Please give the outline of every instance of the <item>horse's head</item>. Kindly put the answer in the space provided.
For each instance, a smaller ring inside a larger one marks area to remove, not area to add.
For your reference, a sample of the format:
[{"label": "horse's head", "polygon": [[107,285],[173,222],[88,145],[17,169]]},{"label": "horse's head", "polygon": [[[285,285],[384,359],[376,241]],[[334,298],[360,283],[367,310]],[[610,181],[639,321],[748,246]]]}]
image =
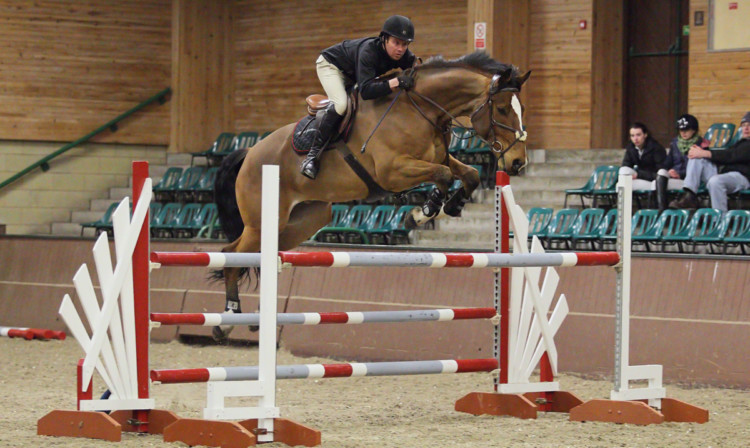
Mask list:
[{"label": "horse's head", "polygon": [[486,100],[471,114],[471,122],[478,135],[488,141],[498,157],[498,169],[502,170],[511,175],[518,175],[527,164],[526,145],[527,134],[523,124],[523,115],[524,107],[519,98],[521,86],[529,78],[531,71],[519,76],[516,69],[511,66],[499,72],[494,74],[489,84]]}]

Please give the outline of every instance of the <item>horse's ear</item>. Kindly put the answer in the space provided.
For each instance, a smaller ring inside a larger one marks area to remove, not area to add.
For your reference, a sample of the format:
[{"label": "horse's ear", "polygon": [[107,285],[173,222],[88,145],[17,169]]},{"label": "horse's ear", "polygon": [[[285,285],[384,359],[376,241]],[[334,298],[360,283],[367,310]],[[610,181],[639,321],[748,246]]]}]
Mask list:
[{"label": "horse's ear", "polygon": [[510,67],[499,73],[500,77],[499,78],[499,85],[505,85],[509,83],[511,79],[513,70],[512,71],[512,67]]},{"label": "horse's ear", "polygon": [[519,87],[524,83],[527,81],[530,76],[531,72],[531,70],[530,70],[525,73],[525,74],[518,78],[518,83]]}]

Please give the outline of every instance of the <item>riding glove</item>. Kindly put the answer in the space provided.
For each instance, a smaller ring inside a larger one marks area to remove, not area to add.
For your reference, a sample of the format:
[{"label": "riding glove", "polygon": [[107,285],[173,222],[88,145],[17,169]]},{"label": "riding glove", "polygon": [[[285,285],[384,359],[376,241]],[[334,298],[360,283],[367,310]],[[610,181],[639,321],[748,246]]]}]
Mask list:
[{"label": "riding glove", "polygon": [[414,78],[408,75],[404,74],[402,74],[397,77],[399,84],[399,88],[405,90],[409,90],[413,88],[414,86]]}]

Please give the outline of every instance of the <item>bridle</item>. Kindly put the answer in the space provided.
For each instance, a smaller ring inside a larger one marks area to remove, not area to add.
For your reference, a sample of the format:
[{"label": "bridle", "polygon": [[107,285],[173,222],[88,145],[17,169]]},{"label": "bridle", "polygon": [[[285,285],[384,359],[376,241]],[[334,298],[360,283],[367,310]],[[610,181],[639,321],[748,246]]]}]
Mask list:
[{"label": "bridle", "polygon": [[[504,154],[508,152],[517,142],[525,142],[527,137],[527,132],[522,129],[518,129],[500,122],[494,118],[493,96],[500,92],[512,92],[516,93],[520,90],[515,87],[508,87],[500,88],[500,74],[495,74],[492,79],[486,100],[473,111],[470,116],[471,122],[474,123],[474,119],[484,108],[489,107],[489,134],[487,139],[478,134],[474,127],[466,127],[461,124],[454,115],[433,100],[415,91],[405,91],[407,96],[413,105],[424,119],[431,123],[435,128],[442,132],[452,128],[459,127],[469,131],[468,136],[463,137],[464,139],[471,138],[475,136],[488,146],[492,151],[496,153],[498,158],[503,160],[503,169],[505,170]],[[448,116],[450,120],[447,125],[441,127],[427,116],[422,109],[413,98],[412,95],[416,96],[439,110]],[[495,126],[514,133],[515,139],[504,149],[502,141],[498,139],[495,129]],[[488,139],[492,140],[491,144]]]}]

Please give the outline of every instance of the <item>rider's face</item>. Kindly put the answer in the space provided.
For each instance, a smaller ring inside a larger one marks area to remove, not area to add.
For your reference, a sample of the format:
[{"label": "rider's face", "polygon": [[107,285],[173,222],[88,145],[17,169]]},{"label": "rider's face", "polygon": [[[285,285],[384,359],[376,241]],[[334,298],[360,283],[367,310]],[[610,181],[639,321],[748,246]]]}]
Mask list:
[{"label": "rider's face", "polygon": [[387,53],[391,59],[396,60],[400,60],[404,54],[407,50],[409,45],[409,41],[402,40],[391,36],[387,36],[385,43],[385,48]]}]

